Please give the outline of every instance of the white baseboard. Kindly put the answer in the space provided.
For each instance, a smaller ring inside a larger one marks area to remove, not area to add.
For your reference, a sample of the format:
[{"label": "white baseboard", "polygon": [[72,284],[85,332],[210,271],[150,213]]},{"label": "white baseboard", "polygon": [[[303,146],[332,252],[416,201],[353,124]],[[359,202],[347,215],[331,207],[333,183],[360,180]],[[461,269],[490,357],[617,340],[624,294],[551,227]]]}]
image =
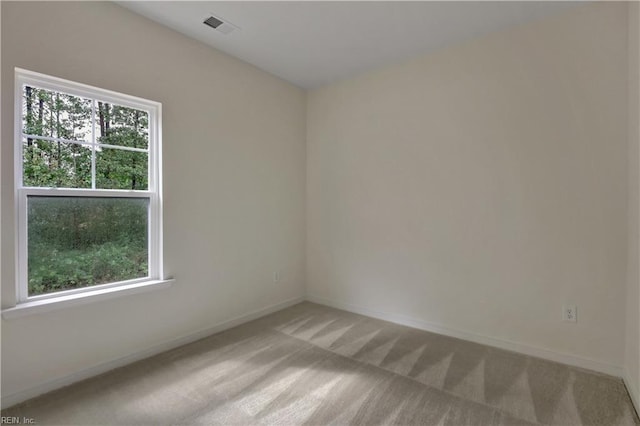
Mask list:
[{"label": "white baseboard", "polygon": [[[622,367],[598,361],[496,338],[479,335],[459,330],[397,314],[387,313],[311,295],[307,295],[306,300],[331,307],[423,330],[499,348],[596,371],[623,378],[636,408],[640,413],[640,394]],[[30,388],[7,395],[2,395],[1,405],[3,409],[45,393],[135,362],[177,347],[187,344],[291,306],[306,299],[302,297],[296,297],[231,319],[188,335],[163,342],[141,351],[84,369],[66,376],[60,377]]]},{"label": "white baseboard", "polygon": [[640,391],[635,384],[637,382],[631,379],[629,372],[625,369],[623,379],[626,387],[629,393],[636,410],[636,411],[640,417]]},{"label": "white baseboard", "polygon": [[191,334],[163,342],[141,351],[90,367],[68,375],[51,380],[30,388],[7,395],[2,395],[1,402],[1,408],[6,408],[40,395],[71,384],[106,372],[172,349],[198,340],[269,314],[288,307],[303,301],[304,297],[297,297],[276,304],[265,307],[244,315],[239,316]]},{"label": "white baseboard", "polygon": [[507,350],[591,370],[618,377],[623,377],[623,369],[619,366],[599,361],[537,347],[530,346],[525,344],[492,337],[484,336],[409,317],[402,315],[378,311],[363,307],[311,295],[307,295],[306,300],[316,303],[359,314],[423,330]]}]

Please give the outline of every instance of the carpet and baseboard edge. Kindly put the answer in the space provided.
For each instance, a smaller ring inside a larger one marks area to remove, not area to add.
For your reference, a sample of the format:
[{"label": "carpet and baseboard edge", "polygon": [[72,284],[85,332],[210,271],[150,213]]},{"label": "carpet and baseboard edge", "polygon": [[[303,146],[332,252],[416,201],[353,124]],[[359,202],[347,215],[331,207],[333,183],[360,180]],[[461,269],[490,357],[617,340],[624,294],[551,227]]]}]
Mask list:
[{"label": "carpet and baseboard edge", "polygon": [[304,297],[296,297],[259,309],[247,314],[238,316],[215,325],[181,337],[163,342],[141,351],[84,369],[74,373],[48,381],[36,386],[7,395],[2,395],[1,402],[2,409],[6,408],[43,394],[149,357],[198,340],[294,305],[306,300],[315,303],[423,330],[469,341],[541,358],[599,372],[622,378],[628,390],[637,411],[640,412],[640,394],[629,379],[626,371],[621,367],[598,361],[527,345],[521,343],[470,333],[402,315],[385,312],[311,295]]},{"label": "carpet and baseboard edge", "polygon": [[629,394],[637,414],[640,418],[640,390],[636,387],[631,379],[630,373],[625,369],[623,379],[623,381]]},{"label": "carpet and baseboard edge", "polygon": [[305,297],[295,297],[276,304],[267,306],[246,314],[238,316],[190,334],[162,342],[143,350],[72,373],[8,395],[2,395],[0,408],[4,409],[32,398],[89,378],[175,348],[201,339],[291,306],[304,301]]},{"label": "carpet and baseboard edge", "polygon": [[398,314],[383,312],[377,310],[336,301],[308,294],[306,300],[315,303],[399,324],[435,333],[523,354],[549,360],[622,378],[624,374],[623,368],[615,365],[574,355],[531,346],[521,343],[493,337],[484,336],[456,329]]}]

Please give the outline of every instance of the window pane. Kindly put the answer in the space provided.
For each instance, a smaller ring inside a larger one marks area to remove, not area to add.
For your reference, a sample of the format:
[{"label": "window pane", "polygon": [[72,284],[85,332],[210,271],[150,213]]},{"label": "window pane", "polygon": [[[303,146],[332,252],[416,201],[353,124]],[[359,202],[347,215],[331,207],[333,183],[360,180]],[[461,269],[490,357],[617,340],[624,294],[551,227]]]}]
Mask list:
[{"label": "window pane", "polygon": [[148,148],[148,131],[149,121],[147,112],[135,109],[98,101],[97,104],[97,117],[98,125],[97,142],[104,144],[146,149]]},{"label": "window pane", "polygon": [[53,142],[30,138],[23,138],[23,185],[29,187],[87,188],[91,188],[91,148],[73,143]]},{"label": "window pane", "polygon": [[148,276],[148,212],[149,200],[145,198],[53,197],[28,196],[28,292],[30,296],[144,277]]},{"label": "window pane", "polygon": [[23,86],[23,93],[22,115],[23,133],[33,135],[90,142],[92,138],[92,127],[91,123],[92,111],[92,100],[29,86]]},{"label": "window pane", "polygon": [[102,148],[96,154],[96,188],[101,189],[113,189],[144,190],[148,190],[148,154],[145,152],[130,151],[118,149]]}]

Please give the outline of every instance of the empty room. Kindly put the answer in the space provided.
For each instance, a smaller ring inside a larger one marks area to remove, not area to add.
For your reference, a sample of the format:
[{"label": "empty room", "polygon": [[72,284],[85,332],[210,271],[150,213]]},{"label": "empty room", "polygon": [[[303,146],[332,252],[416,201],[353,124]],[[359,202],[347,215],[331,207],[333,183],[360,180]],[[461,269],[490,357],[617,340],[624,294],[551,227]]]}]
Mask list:
[{"label": "empty room", "polygon": [[0,1],[0,5],[1,351],[1,424],[80,425],[640,425],[640,2],[276,1]]}]

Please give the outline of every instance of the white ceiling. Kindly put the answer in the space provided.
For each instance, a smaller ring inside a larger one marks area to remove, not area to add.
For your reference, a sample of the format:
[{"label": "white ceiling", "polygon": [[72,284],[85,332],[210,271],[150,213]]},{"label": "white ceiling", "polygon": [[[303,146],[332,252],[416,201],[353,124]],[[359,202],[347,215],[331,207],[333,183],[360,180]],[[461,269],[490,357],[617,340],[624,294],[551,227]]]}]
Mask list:
[{"label": "white ceiling", "polygon": [[[486,33],[558,13],[578,3],[572,2],[407,2],[385,1],[328,2],[294,1],[287,2],[245,1],[119,1],[120,5],[256,66],[302,88],[313,88],[381,66],[422,54]],[[242,28],[228,35],[224,35],[201,23],[212,14]]]}]

